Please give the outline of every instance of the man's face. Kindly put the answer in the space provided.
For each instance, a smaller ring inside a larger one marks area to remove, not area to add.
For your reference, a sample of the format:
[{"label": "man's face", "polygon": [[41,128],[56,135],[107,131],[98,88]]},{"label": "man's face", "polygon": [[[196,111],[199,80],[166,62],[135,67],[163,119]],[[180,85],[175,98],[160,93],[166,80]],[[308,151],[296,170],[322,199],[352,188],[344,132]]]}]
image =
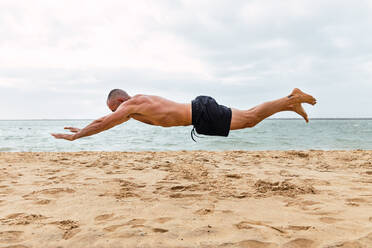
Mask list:
[{"label": "man's face", "polygon": [[124,101],[123,101],[120,99],[115,99],[113,100],[107,101],[107,105],[112,112],[115,112],[116,110]]}]

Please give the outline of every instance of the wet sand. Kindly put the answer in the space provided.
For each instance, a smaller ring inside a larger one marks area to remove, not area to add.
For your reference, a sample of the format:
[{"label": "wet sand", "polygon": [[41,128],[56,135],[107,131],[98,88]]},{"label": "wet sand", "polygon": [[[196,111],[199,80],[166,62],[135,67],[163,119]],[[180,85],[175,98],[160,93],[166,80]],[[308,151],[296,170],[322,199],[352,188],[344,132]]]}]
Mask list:
[{"label": "wet sand", "polygon": [[0,247],[26,248],[39,247],[232,247],[254,247],[260,248],[283,247],[295,248],[322,247],[334,248],[339,247],[372,247],[372,151],[269,151],[251,152],[235,151],[217,152],[195,151],[180,151],[176,152],[87,152],[65,153],[0,153]]}]

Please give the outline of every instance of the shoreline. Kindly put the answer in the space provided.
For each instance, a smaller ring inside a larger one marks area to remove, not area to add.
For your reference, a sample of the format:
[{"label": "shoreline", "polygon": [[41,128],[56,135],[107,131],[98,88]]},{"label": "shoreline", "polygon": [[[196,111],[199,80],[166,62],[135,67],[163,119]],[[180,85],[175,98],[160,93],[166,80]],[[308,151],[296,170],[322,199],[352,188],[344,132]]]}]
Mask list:
[{"label": "shoreline", "polygon": [[372,150],[320,150],[224,151],[182,150],[174,151],[105,152],[101,151],[60,152],[0,152],[1,173],[0,178],[0,246],[41,247],[201,247],[368,247],[372,245]]},{"label": "shoreline", "polygon": [[66,151],[0,151],[0,154],[4,154],[8,153],[10,154],[25,153],[37,153],[41,154],[46,153],[46,154],[69,153],[73,154],[76,153],[147,153],[145,152],[152,153],[163,153],[168,152],[172,153],[183,152],[215,152],[219,153],[228,152],[242,152],[246,153],[263,152],[308,152],[361,152],[372,152],[372,149],[292,149],[274,150],[276,149],[270,150],[271,149],[265,150],[244,150],[240,149],[222,150],[206,150],[202,149],[188,150],[184,150],[139,150],[135,151],[127,150],[129,151],[121,150],[115,150],[111,151],[103,150],[88,150]]}]

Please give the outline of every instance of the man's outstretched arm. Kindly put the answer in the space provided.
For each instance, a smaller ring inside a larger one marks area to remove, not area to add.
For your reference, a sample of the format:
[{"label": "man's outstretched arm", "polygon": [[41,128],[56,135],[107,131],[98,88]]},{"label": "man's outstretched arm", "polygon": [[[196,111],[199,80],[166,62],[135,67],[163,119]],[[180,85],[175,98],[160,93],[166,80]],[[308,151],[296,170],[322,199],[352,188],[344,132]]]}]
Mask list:
[{"label": "man's outstretched arm", "polygon": [[93,135],[109,129],[115,126],[125,122],[130,119],[129,115],[131,114],[130,107],[126,107],[128,108],[123,108],[119,109],[113,113],[96,120],[84,128],[82,129],[67,127],[64,129],[68,129],[71,131],[76,133],[74,134],[66,134],[52,133],[51,135],[58,139],[64,139],[72,141],[80,138]]}]

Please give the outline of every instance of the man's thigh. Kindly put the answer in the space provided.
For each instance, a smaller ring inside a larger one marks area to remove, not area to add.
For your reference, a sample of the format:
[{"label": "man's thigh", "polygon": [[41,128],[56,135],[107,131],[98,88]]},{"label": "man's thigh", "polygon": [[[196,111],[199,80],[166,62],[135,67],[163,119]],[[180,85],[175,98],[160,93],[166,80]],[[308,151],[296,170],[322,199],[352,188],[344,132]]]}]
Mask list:
[{"label": "man's thigh", "polygon": [[232,119],[231,121],[230,130],[234,130],[246,128],[255,126],[257,123],[257,119],[252,108],[252,110],[240,110],[232,108],[231,107],[232,113]]},{"label": "man's thigh", "polygon": [[244,111],[232,108],[231,107],[232,113],[232,117],[231,121],[230,130],[232,130],[241,129],[245,127],[245,122],[246,122],[245,118],[245,114]]}]

